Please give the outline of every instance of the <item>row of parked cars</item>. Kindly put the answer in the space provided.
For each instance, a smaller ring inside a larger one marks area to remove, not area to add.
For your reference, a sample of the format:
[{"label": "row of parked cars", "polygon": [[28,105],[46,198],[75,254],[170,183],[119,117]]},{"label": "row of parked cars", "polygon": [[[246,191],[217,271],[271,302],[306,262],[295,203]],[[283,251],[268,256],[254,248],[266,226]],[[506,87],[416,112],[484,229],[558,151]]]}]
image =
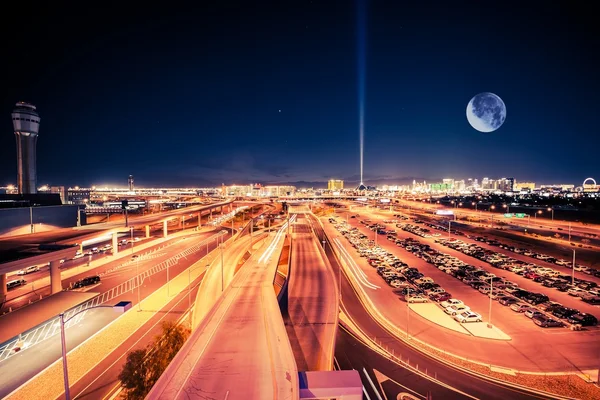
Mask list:
[{"label": "row of parked cars", "polygon": [[[472,238],[477,241],[483,242],[493,246],[497,246],[515,253],[531,257],[535,259],[543,261],[571,269],[574,265],[571,261],[560,259],[544,254],[527,249],[502,243],[497,240],[482,236],[477,236]],[[591,268],[577,263],[575,265],[575,270],[593,276],[600,277],[600,269]],[[418,221],[430,227],[447,232],[447,227],[426,222]],[[464,235],[463,232],[452,230],[452,234],[458,236]]]},{"label": "row of parked cars", "polygon": [[[482,269],[466,264],[455,257],[442,253],[414,240],[405,240],[406,246],[411,251],[443,271],[459,279],[485,295],[497,301],[502,305],[510,307],[513,311],[521,313],[531,318],[533,322],[542,327],[559,327],[565,324],[556,318],[564,319],[572,324],[577,324],[583,326],[597,325],[597,320],[593,315],[582,313],[575,309],[568,308],[549,300],[548,296],[542,293],[532,292],[519,288],[518,284],[497,276]],[[536,308],[539,304],[544,310],[549,305],[553,305],[549,312],[543,312]],[[438,242],[451,244],[457,241],[443,239]],[[453,248],[460,250],[460,246],[453,246]],[[476,246],[462,242],[466,246]]]},{"label": "row of parked cars", "polygon": [[600,290],[595,282],[575,278],[550,268],[537,265],[533,263],[528,263],[514,259],[504,254],[493,251],[474,244],[469,244],[457,239],[439,239],[438,242],[446,246],[488,263],[496,268],[507,270],[525,277],[541,284],[545,287],[556,289],[577,297],[586,302],[592,304],[600,304]]},{"label": "row of parked cars", "polygon": [[[445,291],[440,285],[435,283],[432,278],[424,276],[417,268],[411,267],[396,256],[382,248],[377,246],[356,228],[351,228],[343,222],[339,223],[334,220],[330,220],[335,226],[349,241],[358,251],[360,255],[366,257],[369,264],[377,269],[377,273],[391,286],[395,288],[394,293],[405,299],[408,303],[422,303],[434,301],[440,304],[446,313],[461,323],[482,321],[481,315],[473,311],[461,301],[457,299],[453,299],[451,294]],[[396,239],[394,235],[387,235],[388,239],[393,239],[402,244],[402,239]]]},{"label": "row of parked cars", "polygon": [[[515,283],[478,268],[463,263],[454,257],[437,252],[443,257],[432,258],[430,262],[442,269],[449,261],[455,264],[463,264],[451,270],[452,275],[460,279],[465,283],[476,289],[481,293],[497,301],[502,305],[509,307],[516,312],[522,313],[531,319],[537,325],[543,327],[557,327],[564,326],[564,323],[556,318],[565,318],[572,324],[587,325],[594,325],[598,322],[593,316],[563,307],[557,303],[552,303],[545,294],[530,292],[522,289]],[[539,305],[543,308],[550,304],[556,306],[552,314],[541,311],[534,306]]]},{"label": "row of parked cars", "polygon": [[[496,241],[492,244],[486,237],[476,237],[475,240],[484,241],[488,242],[490,244],[495,245],[501,248],[536,259],[540,260],[570,269],[573,269],[573,262],[562,259],[558,259],[554,257],[539,253],[526,249],[501,243]],[[576,263],[575,266],[575,270],[583,273],[597,277],[600,277],[600,270]]]}]

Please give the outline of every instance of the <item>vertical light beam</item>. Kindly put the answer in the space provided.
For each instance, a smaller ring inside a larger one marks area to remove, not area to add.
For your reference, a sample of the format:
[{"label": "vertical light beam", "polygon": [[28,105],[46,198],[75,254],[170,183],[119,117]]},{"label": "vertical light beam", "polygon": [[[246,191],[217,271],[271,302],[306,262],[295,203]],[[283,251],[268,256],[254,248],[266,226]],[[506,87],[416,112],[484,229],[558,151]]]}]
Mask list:
[{"label": "vertical light beam", "polygon": [[356,0],[357,18],[357,76],[358,90],[359,126],[360,150],[360,185],[363,186],[364,144],[364,125],[365,103],[365,86],[366,64],[366,0]]}]

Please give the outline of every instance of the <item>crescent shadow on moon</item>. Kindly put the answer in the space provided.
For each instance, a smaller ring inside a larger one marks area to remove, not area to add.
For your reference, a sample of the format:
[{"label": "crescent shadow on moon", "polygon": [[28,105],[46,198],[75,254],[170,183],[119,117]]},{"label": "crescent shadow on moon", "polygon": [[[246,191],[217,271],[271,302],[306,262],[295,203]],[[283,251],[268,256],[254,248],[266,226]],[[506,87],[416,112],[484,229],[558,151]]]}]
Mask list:
[{"label": "crescent shadow on moon", "polygon": [[473,102],[472,100],[467,104],[466,114],[468,121],[472,127],[478,131],[485,133],[491,132],[495,130],[493,127],[484,120],[478,117],[474,113],[474,109]]}]

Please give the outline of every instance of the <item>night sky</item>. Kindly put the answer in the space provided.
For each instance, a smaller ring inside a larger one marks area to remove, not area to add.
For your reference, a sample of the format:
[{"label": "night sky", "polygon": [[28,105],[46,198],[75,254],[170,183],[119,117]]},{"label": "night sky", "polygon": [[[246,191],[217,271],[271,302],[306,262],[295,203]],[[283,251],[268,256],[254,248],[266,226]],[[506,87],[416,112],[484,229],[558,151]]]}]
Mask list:
[{"label": "night sky", "polygon": [[[330,177],[358,182],[359,154],[357,44],[357,9],[353,1],[323,1],[235,2],[222,0],[191,8],[172,2],[153,9],[149,5],[101,9],[40,8],[22,3],[2,16],[2,39],[0,166],[0,185],[16,182],[15,142],[9,113],[18,100],[35,104],[42,119],[38,143],[38,184],[91,186],[109,184],[126,185],[128,174],[133,174],[138,186],[205,186],[256,182],[322,186]],[[575,6],[550,2],[435,2],[370,1],[366,5],[365,184],[402,183],[415,179],[433,181],[443,178],[515,177],[519,181],[580,184],[588,175],[600,180],[599,81],[600,33],[589,2]],[[508,107],[506,121],[499,130],[486,134],[475,131],[468,123],[464,112],[470,99],[479,92],[496,92]]]}]

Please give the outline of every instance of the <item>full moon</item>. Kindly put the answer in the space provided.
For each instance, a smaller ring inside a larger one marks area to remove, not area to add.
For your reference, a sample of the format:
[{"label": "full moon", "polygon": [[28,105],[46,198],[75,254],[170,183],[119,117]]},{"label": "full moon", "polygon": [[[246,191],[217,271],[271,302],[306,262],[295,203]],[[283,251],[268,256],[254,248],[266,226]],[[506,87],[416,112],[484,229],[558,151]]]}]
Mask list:
[{"label": "full moon", "polygon": [[468,121],[472,127],[478,131],[486,133],[494,131],[501,127],[505,120],[506,116],[506,108],[504,103],[500,97],[493,93],[485,92],[474,96],[467,105],[466,114]]}]

